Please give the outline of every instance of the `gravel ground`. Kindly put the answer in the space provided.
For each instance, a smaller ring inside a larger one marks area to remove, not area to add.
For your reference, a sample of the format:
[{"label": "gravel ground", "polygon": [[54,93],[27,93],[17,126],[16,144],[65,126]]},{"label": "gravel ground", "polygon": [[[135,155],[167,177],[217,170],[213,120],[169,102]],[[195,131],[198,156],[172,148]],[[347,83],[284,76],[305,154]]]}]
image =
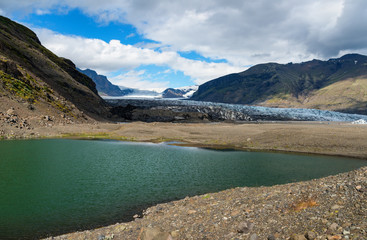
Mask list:
[{"label": "gravel ground", "polygon": [[93,230],[68,234],[47,239],[122,239],[126,240],[133,239],[249,239],[352,239],[367,239],[367,166],[354,171],[309,181],[272,186],[273,187],[239,188],[187,198],[177,201],[156,205],[145,210],[142,216],[135,216],[135,221],[117,224]]}]

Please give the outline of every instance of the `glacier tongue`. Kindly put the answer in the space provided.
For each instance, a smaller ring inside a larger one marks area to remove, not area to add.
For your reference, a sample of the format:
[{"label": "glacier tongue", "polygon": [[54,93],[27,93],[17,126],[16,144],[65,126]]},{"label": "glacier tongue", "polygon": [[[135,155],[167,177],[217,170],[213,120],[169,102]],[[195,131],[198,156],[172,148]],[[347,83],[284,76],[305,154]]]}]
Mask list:
[{"label": "glacier tongue", "polygon": [[274,108],[255,106],[250,106],[238,104],[231,104],[207,102],[187,100],[159,99],[137,99],[124,98],[120,99],[106,99],[107,102],[114,106],[127,106],[128,104],[139,107],[150,108],[157,108],[157,107],[170,109],[177,112],[186,111],[200,112],[210,114],[211,112],[222,119],[235,120],[260,121],[290,120],[291,121],[333,121],[350,122],[360,120],[367,121],[367,116],[365,115],[342,113],[331,111],[312,109],[282,108]]}]

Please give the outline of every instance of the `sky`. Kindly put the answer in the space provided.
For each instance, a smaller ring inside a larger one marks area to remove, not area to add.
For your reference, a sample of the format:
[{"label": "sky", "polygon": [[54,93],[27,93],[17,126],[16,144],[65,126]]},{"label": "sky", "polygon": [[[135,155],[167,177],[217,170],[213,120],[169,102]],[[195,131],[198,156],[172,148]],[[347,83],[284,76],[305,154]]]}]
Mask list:
[{"label": "sky", "polygon": [[97,0],[0,0],[0,14],[26,26],[36,32],[43,45],[58,55],[70,59],[81,69],[89,68],[107,76],[112,83],[121,86],[159,91],[169,87],[178,87],[202,84],[215,78],[231,73],[243,71],[256,64],[271,62],[285,63],[292,62],[300,62],[316,59],[326,60],[330,58],[339,57],[347,53],[367,54],[367,0],[309,0],[305,1],[293,0],[209,0],[205,1],[191,0],[112,0],[105,1]]}]

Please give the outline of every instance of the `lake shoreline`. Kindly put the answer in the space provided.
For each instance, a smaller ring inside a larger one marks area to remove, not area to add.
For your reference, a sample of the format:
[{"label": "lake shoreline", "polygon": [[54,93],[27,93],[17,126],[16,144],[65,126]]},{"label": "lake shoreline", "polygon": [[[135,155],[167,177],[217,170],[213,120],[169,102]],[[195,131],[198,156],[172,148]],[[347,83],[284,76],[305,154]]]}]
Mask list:
[{"label": "lake shoreline", "polygon": [[157,204],[144,210],[142,215],[137,214],[134,221],[116,224],[89,230],[65,234],[60,236],[45,238],[49,239],[115,239],[134,240],[157,236],[164,237],[156,239],[307,239],[366,239],[367,235],[367,204],[365,200],[367,196],[367,167],[363,167],[353,171],[313,180],[266,187],[239,187],[218,192],[189,197],[180,200]]},{"label": "lake shoreline", "polygon": [[177,145],[182,146],[216,149],[232,149],[244,151],[259,151],[312,154],[359,158],[367,160],[367,125],[363,125],[335,122],[295,122],[227,123],[223,122],[211,123],[163,123],[159,122],[149,123],[140,122],[110,123],[94,122],[96,123],[88,123],[64,125],[34,126],[32,130],[14,129],[3,129],[4,134],[0,134],[0,139],[22,139],[55,138],[96,139],[109,139],[123,141],[160,143],[165,142],[173,142]]},{"label": "lake shoreline", "polygon": [[[314,232],[319,239],[333,239],[347,239],[346,236],[357,239],[365,239],[367,234],[363,229],[367,229],[366,204],[363,199],[367,199],[367,168],[361,168],[354,171],[314,180],[269,187],[239,188],[231,189],[216,193],[202,195],[153,206],[145,210],[144,216],[137,216],[135,221],[113,225],[96,229],[62,235],[53,239],[135,239],[145,234],[160,231],[165,234],[169,234],[175,239],[265,239],[270,236],[275,237],[270,239],[288,239],[293,234],[304,235],[308,232]],[[9,138],[65,138],[110,139],[139,142],[184,142],[187,146],[235,148],[239,150],[287,152],[313,154],[334,155],[367,159],[367,126],[333,122],[303,122],[247,124],[243,123],[154,123],[133,122],[129,123],[97,123],[43,126],[34,128],[29,131],[20,131],[12,130],[14,134]],[[292,205],[305,204],[306,208],[299,211],[291,211]],[[313,207],[313,196],[320,196]],[[279,216],[280,210],[287,213]]]}]

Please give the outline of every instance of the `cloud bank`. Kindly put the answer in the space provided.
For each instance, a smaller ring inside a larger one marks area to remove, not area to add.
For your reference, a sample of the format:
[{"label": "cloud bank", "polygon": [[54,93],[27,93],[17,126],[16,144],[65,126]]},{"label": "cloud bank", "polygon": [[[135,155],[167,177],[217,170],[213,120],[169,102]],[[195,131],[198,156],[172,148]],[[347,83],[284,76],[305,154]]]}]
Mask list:
[{"label": "cloud bank", "polygon": [[[28,0],[2,1],[0,3],[0,12],[9,13],[16,11],[46,13],[50,11],[62,12],[77,8],[100,23],[119,22],[133,25],[141,35],[158,43],[155,47],[160,47],[161,51],[154,50],[148,46],[137,47],[123,44],[118,41],[105,42],[95,39],[87,39],[71,36],[64,36],[53,33],[43,33],[42,41],[52,50],[77,62],[78,65],[84,63],[102,72],[111,71],[121,68],[130,71],[140,65],[149,64],[166,65],[175,70],[179,70],[192,77],[198,84],[227,73],[244,70],[244,66],[267,62],[298,62],[317,58],[326,59],[339,56],[347,52],[367,53],[367,0],[311,0],[307,1],[289,0],[260,0],[256,1],[218,0],[205,1],[189,0],[182,1],[160,0],[113,0],[109,1],[91,0],[66,0],[61,4],[56,0]],[[225,59],[228,63],[210,63],[191,60],[180,57],[177,51],[195,51],[205,57],[213,59]],[[70,49],[64,43],[71,43],[78,47]]]},{"label": "cloud bank", "polygon": [[[133,80],[139,80],[143,74],[136,74],[135,69],[142,65],[150,65],[165,66],[177,71],[181,71],[186,75],[191,77],[198,85],[212,79],[227,74],[243,70],[243,68],[232,66],[226,63],[209,63],[204,61],[192,60],[181,57],[177,52],[171,51],[158,51],[153,49],[136,47],[136,46],[123,44],[118,40],[112,40],[108,43],[98,39],[90,39],[77,36],[69,36],[56,33],[46,29],[35,29],[43,45],[59,55],[73,60],[76,65],[81,68],[90,68],[95,70],[99,73],[106,74],[120,70],[128,71],[119,77],[111,79],[117,84],[126,85],[128,79]],[[127,77],[125,82],[122,82],[122,76]],[[164,84],[157,85],[157,88],[163,88]],[[141,83],[139,86],[145,84]]]}]

